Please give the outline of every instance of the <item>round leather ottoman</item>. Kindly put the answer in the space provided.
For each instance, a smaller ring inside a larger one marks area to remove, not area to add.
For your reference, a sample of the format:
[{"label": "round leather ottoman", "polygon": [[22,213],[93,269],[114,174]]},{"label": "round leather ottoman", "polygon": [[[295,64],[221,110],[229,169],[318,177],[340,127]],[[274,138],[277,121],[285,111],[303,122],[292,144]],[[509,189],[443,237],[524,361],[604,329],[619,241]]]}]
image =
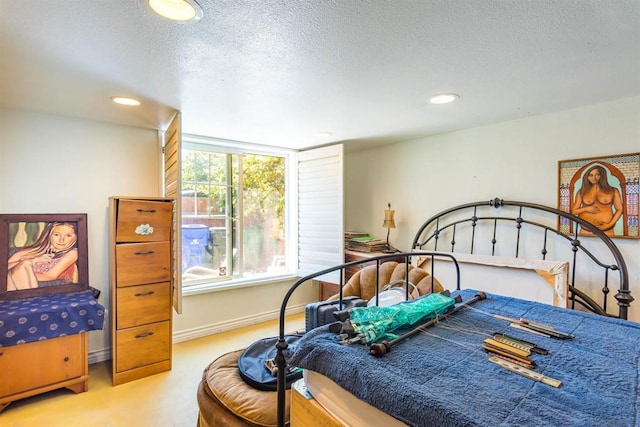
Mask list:
[{"label": "round leather ottoman", "polygon": [[[227,353],[214,360],[205,370],[197,391],[197,400],[199,408],[198,427],[264,427],[277,426],[277,393],[257,390],[245,383],[238,373],[237,360],[244,350]],[[290,407],[290,390],[287,390],[285,416],[288,425]]]}]

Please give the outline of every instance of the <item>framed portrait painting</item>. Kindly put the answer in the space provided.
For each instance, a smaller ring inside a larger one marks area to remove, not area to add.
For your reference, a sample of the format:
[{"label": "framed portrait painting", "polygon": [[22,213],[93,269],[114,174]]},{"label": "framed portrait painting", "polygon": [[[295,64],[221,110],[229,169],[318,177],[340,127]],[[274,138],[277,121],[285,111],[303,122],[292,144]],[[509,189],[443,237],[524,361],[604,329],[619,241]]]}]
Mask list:
[{"label": "framed portrait painting", "polygon": [[89,289],[87,245],[87,214],[1,214],[0,219],[0,300],[16,299]]},{"label": "framed portrait painting", "polygon": [[[640,153],[628,154],[579,159],[563,160],[558,162],[558,172],[559,182],[558,199],[559,209],[573,214],[591,223],[610,237],[629,238],[639,238],[638,215],[640,205],[639,196]],[[559,224],[560,230],[566,233],[573,233],[575,224],[567,221]],[[592,234],[584,230],[578,229],[578,235],[584,235]]]}]

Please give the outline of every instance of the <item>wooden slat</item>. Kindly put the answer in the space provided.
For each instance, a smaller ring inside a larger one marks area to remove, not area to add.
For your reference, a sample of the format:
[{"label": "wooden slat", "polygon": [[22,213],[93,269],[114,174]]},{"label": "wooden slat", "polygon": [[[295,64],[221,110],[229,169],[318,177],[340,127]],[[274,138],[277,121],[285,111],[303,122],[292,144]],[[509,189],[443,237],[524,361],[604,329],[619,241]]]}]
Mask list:
[{"label": "wooden slat", "polygon": [[179,243],[181,239],[181,200],[180,196],[181,180],[181,113],[178,111],[164,134],[164,196],[174,199],[173,210],[173,229],[172,237],[173,243],[172,266],[172,278],[171,282],[173,307],[179,315],[182,311],[182,291],[181,246]]}]

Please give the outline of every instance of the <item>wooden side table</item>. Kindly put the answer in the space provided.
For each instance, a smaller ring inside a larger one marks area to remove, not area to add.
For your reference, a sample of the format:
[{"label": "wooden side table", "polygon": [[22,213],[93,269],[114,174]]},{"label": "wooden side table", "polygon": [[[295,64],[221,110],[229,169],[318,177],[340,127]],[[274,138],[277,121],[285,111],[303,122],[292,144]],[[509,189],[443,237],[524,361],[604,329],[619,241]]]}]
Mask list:
[{"label": "wooden side table", "polygon": [[105,308],[97,302],[94,288],[80,291],[38,296],[10,301],[0,301],[0,412],[13,401],[61,388],[67,388],[76,393],[87,392],[89,379],[88,356],[88,332],[104,328]]},{"label": "wooden side table", "polygon": [[88,390],[89,371],[88,366],[88,332],[76,334],[0,348],[0,370],[3,378],[0,382],[0,412],[8,405],[14,401],[60,388],[66,388],[77,394]]},{"label": "wooden side table", "polygon": [[[366,260],[377,256],[386,255],[385,253],[379,252],[361,252],[350,250],[345,250],[344,257],[344,263]],[[331,296],[339,293],[339,285],[330,282],[320,281],[319,284],[319,300],[323,301],[327,299]],[[353,275],[363,268],[369,265],[375,265],[375,261],[372,261],[349,267],[345,269],[345,275],[344,284],[346,284]],[[396,258],[391,258],[384,261],[385,262],[393,261],[398,262],[404,262],[404,258],[400,257]]]}]

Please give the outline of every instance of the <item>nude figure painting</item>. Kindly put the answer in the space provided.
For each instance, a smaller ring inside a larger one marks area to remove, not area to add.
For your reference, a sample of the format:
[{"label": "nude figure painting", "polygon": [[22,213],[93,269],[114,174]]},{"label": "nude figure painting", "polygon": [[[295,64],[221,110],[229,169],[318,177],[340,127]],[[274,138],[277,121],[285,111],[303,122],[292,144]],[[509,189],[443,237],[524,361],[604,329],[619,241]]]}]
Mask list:
[{"label": "nude figure painting", "polygon": [[[638,187],[638,180],[640,173],[640,154],[631,154],[596,158],[565,160],[559,162],[559,209],[569,212],[589,222],[611,237],[623,237],[638,238],[638,212],[639,208]],[[565,227],[573,233],[575,224],[560,224],[560,228]],[[578,229],[578,235],[591,235],[585,230]]]}]

